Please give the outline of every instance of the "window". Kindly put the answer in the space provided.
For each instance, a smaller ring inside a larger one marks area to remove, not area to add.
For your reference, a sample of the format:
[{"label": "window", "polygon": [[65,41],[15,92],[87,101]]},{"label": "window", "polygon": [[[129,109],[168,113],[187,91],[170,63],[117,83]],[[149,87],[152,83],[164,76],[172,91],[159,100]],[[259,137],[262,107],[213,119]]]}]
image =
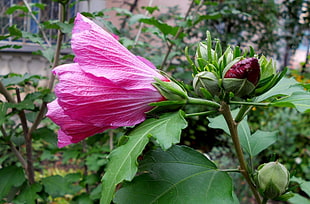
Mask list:
[{"label": "window", "polygon": [[[8,33],[8,28],[11,26],[16,25],[18,29],[35,34],[38,34],[40,31],[37,23],[32,17],[28,15],[24,15],[24,12],[21,10],[15,10],[11,15],[6,14],[7,9],[13,6],[18,6],[25,7],[24,1],[26,1],[31,7],[32,11],[35,11],[35,16],[38,21],[41,22],[58,19],[59,4],[51,0],[4,0],[0,0],[0,35],[4,35]],[[74,17],[77,11],[77,4],[73,4],[77,0],[69,0],[69,5],[71,5],[67,13],[67,19]],[[47,36],[50,42],[55,43],[55,39],[53,37],[56,33],[56,29],[49,29],[45,31]],[[26,40],[14,40],[10,38],[5,41],[16,44],[32,44]],[[33,5],[36,3],[45,4],[44,9],[40,9]]]}]

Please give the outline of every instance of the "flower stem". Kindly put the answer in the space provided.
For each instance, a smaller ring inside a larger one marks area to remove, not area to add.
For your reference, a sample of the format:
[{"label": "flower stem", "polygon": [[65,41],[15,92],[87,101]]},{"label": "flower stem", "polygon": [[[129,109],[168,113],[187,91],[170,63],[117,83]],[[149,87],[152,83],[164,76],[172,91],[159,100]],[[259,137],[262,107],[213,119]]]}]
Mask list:
[{"label": "flower stem", "polygon": [[238,123],[235,122],[232,116],[229,105],[226,102],[222,101],[220,110],[224,117],[229,129],[233,142],[236,152],[237,156],[240,166],[240,171],[246,180],[250,188],[254,195],[257,202],[257,203],[261,204],[261,199],[251,179],[247,169],[247,165],[245,160],[239,139],[238,133],[237,129]]},{"label": "flower stem", "polygon": [[266,103],[252,102],[237,101],[229,101],[230,104],[236,104],[247,105],[262,106],[268,106],[272,103]]},{"label": "flower stem", "polygon": [[250,111],[253,106],[251,105],[242,105],[236,117],[235,118],[235,122],[238,123],[243,120],[243,119],[248,112]]},{"label": "flower stem", "polygon": [[208,100],[198,98],[188,97],[188,102],[187,100],[188,104],[204,105],[213,107],[218,108],[222,107],[219,105],[221,104],[216,103],[216,102]]},{"label": "flower stem", "polygon": [[185,114],[185,117],[191,117],[195,116],[208,115],[216,113],[218,113],[218,111],[213,111],[215,110],[211,111],[206,111],[202,112],[192,113]]}]

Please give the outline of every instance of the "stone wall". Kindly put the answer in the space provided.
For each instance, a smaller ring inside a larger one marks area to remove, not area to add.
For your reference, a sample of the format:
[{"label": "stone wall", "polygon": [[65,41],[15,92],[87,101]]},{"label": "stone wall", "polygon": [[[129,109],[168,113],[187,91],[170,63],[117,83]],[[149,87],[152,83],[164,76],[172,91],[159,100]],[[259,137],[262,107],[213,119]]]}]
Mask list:
[{"label": "stone wall", "polygon": [[11,72],[16,73],[25,74],[25,73],[42,75],[43,76],[48,76],[50,72],[49,68],[50,64],[46,59],[40,56],[27,52],[0,52],[0,75],[5,75]]}]

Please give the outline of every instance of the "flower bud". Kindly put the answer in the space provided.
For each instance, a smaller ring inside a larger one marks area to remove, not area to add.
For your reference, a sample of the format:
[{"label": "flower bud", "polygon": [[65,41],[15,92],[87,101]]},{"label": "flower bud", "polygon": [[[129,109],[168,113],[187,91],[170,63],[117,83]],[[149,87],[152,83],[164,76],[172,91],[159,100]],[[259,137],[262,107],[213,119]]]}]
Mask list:
[{"label": "flower bud", "polygon": [[202,88],[205,89],[213,95],[218,95],[220,92],[219,80],[218,79],[213,72],[204,71],[202,72],[201,72],[194,76],[193,85],[195,91],[198,95],[202,95],[201,90]]},{"label": "flower bud", "polygon": [[286,190],[289,183],[289,173],[287,169],[280,163],[276,161],[277,162],[270,162],[259,166],[258,169],[256,176],[256,182],[259,189],[259,190],[264,198],[273,199],[283,194]]},{"label": "flower bud", "polygon": [[175,101],[186,101],[188,97],[186,91],[175,82],[173,81],[163,81],[159,79],[155,78],[156,83],[155,81],[153,84],[153,86],[155,86],[162,96],[168,100]]},{"label": "flower bud", "polygon": [[240,97],[245,96],[251,93],[255,88],[260,78],[260,67],[257,59],[255,58],[249,58],[240,61],[236,63],[229,68],[224,75],[223,84],[224,89],[228,92],[233,92],[235,95]]}]

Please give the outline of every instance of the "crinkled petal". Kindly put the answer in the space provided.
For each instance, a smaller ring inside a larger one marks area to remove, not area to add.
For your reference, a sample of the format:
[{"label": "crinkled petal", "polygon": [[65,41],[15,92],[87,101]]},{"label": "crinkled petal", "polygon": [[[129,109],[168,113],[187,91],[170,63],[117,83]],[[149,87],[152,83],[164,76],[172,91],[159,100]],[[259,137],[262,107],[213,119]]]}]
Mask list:
[{"label": "crinkled petal", "polygon": [[145,113],[154,107],[147,105],[150,103],[165,100],[156,89],[154,89],[150,81],[147,87],[146,85],[142,88],[128,90],[116,85],[109,80],[102,77],[97,77],[91,74],[84,72],[77,63],[62,65],[53,70],[58,77],[59,81],[55,88],[55,93],[58,98],[59,104],[64,110],[65,114],[69,115],[72,119],[86,122],[98,127],[105,126],[112,126],[116,127],[127,126],[133,126],[145,120]]},{"label": "crinkled petal", "polygon": [[63,147],[73,143],[77,143],[82,140],[88,137],[92,136],[105,130],[109,128],[116,128],[114,127],[106,126],[98,127],[88,123],[83,123],[79,121],[73,119],[64,113],[64,110],[59,106],[58,99],[57,99],[52,102],[48,104],[48,108],[47,117],[48,117],[59,126],[60,126],[60,130],[58,132],[58,147]]},{"label": "crinkled petal", "polygon": [[114,38],[99,26],[87,18],[78,13],[75,22],[72,38],[72,48],[76,56],[74,61],[79,64],[84,71],[92,74],[98,77],[104,77],[112,81],[117,83],[122,87],[128,89],[134,89],[147,86],[155,77],[164,80],[167,79],[156,70],[147,65],[142,61],[130,52]]}]

